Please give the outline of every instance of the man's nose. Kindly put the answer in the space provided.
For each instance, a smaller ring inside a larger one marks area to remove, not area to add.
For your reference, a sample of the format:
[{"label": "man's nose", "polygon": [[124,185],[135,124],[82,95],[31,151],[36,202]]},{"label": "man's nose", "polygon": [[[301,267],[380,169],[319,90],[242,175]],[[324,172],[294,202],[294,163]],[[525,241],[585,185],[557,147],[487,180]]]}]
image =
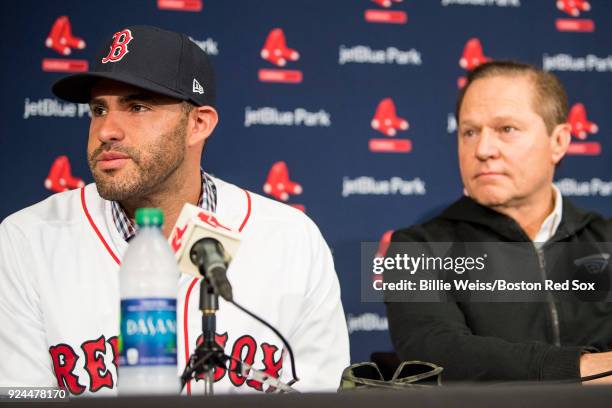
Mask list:
[{"label": "man's nose", "polygon": [[121,112],[110,112],[98,119],[98,126],[94,127],[98,139],[103,143],[107,143],[111,144],[123,140],[125,135],[120,118]]},{"label": "man's nose", "polygon": [[498,157],[500,152],[497,142],[499,141],[493,129],[487,128],[486,127],[481,130],[475,153],[477,158],[481,160],[485,160]]}]

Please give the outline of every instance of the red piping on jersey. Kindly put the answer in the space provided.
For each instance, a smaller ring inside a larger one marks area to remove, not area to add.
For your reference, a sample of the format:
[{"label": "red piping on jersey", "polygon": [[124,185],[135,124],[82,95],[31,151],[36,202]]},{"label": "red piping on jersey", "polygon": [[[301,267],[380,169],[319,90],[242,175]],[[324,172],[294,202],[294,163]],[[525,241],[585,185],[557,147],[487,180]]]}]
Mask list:
[{"label": "red piping on jersey", "polygon": [[[185,301],[184,306],[184,340],[185,360],[185,364],[187,364],[190,356],[189,349],[188,319],[188,309],[190,296],[193,288],[198,281],[198,278],[194,278],[190,284],[186,293]],[[187,395],[191,395],[191,381],[188,381],[186,385],[187,389]]]},{"label": "red piping on jersey", "polygon": [[110,255],[119,266],[121,265],[121,261],[119,259],[112,250],[99,230],[95,224],[89,212],[86,204],[85,195],[85,186],[81,190],[81,201],[84,212],[91,226],[106,249]]},{"label": "red piping on jersey", "polygon": [[249,192],[246,190],[243,191],[246,193],[247,201],[247,213],[239,229],[239,232],[242,232],[243,229],[246,225],[250,217],[251,211],[251,198]]},{"label": "red piping on jersey", "polygon": [[[190,297],[193,288],[199,279],[195,277],[190,284],[186,293],[184,305],[184,341],[185,359],[186,365],[189,360],[190,355],[189,350],[189,342],[188,319],[188,309]],[[251,198],[249,192],[246,190],[242,190],[246,192],[247,204],[247,212],[243,221],[239,228],[239,232],[242,232],[248,221],[250,217],[251,213]],[[186,389],[187,395],[191,395],[191,380],[186,383]]]}]

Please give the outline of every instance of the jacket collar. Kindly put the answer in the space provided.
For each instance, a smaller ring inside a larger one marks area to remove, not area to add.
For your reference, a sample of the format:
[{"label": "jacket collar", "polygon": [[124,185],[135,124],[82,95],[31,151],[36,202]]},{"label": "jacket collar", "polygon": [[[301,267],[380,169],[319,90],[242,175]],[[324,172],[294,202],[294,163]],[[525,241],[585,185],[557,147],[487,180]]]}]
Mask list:
[{"label": "jacket collar", "polygon": [[[486,228],[511,241],[531,241],[515,220],[488,207],[481,205],[470,197],[464,196],[449,206],[440,216],[440,218],[449,220],[466,222],[479,225]],[[599,216],[595,214],[576,207],[566,198],[563,198],[563,214],[561,222],[557,231],[550,240],[553,241],[561,240],[576,233],[594,219]]]},{"label": "jacket collar", "polygon": [[563,198],[563,217],[558,229],[551,239],[551,241],[558,241],[575,234],[578,232],[590,223],[596,220],[600,220],[603,221],[603,219],[599,214],[582,209],[574,206],[572,202],[566,198]]}]

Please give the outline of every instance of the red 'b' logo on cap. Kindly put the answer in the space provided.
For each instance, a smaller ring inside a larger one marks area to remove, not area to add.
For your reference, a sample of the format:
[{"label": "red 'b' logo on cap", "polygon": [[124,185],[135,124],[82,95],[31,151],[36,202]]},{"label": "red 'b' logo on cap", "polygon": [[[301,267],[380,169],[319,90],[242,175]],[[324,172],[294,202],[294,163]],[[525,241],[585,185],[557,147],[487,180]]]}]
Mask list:
[{"label": "red 'b' logo on cap", "polygon": [[116,62],[122,59],[129,51],[127,46],[133,38],[131,31],[129,29],[125,29],[118,32],[113,35],[113,41],[111,45],[109,50],[109,54],[100,61],[103,63],[112,62]]}]

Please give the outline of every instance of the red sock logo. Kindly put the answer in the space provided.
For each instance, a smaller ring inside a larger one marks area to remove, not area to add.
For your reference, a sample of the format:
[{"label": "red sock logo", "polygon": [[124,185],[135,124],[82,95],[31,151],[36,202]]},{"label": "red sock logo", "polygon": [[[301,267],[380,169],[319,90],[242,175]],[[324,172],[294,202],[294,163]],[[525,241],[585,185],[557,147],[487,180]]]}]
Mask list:
[{"label": "red sock logo", "polygon": [[587,138],[587,133],[593,134],[598,132],[598,126],[594,123],[588,120],[585,107],[582,103],[578,103],[573,105],[569,113],[568,117],[568,121],[571,127],[571,133],[579,139],[584,140]]},{"label": "red sock logo", "polygon": [[61,156],[56,159],[52,165],[49,173],[44,183],[45,187],[50,190],[56,192],[60,192],[83,187],[85,184],[82,179],[72,176],[70,163],[67,156]]},{"label": "red sock logo", "polygon": [[301,194],[303,190],[300,184],[290,180],[287,164],[283,161],[275,162],[270,170],[266,181],[263,187],[264,192],[272,196],[278,200],[285,201],[289,200],[289,195],[297,195]]},{"label": "red sock logo", "polygon": [[279,28],[275,28],[270,32],[260,53],[262,58],[278,66],[282,67],[286,65],[288,61],[297,61],[300,57],[298,52],[294,49],[288,48],[286,44],[286,40],[284,32]]},{"label": "red sock logo", "polygon": [[45,42],[45,45],[59,53],[66,56],[71,54],[73,48],[80,49],[84,49],[86,45],[84,40],[72,34],[71,24],[67,16],[60,16],[55,21]]},{"label": "red sock logo", "polygon": [[470,71],[474,69],[480,65],[491,60],[492,59],[484,55],[482,46],[479,39],[473,38],[468,40],[466,44],[461,58],[460,57],[459,65],[464,69]]},{"label": "red sock logo", "polygon": [[591,9],[590,3],[585,0],[560,0],[556,2],[557,8],[563,12],[574,17],[578,17],[581,12],[585,12]]},{"label": "red sock logo", "polygon": [[397,116],[395,104],[391,98],[384,98],[379,104],[371,123],[372,128],[388,136],[392,137],[396,135],[398,130],[402,130],[403,131],[408,129],[409,125],[406,119]]}]

